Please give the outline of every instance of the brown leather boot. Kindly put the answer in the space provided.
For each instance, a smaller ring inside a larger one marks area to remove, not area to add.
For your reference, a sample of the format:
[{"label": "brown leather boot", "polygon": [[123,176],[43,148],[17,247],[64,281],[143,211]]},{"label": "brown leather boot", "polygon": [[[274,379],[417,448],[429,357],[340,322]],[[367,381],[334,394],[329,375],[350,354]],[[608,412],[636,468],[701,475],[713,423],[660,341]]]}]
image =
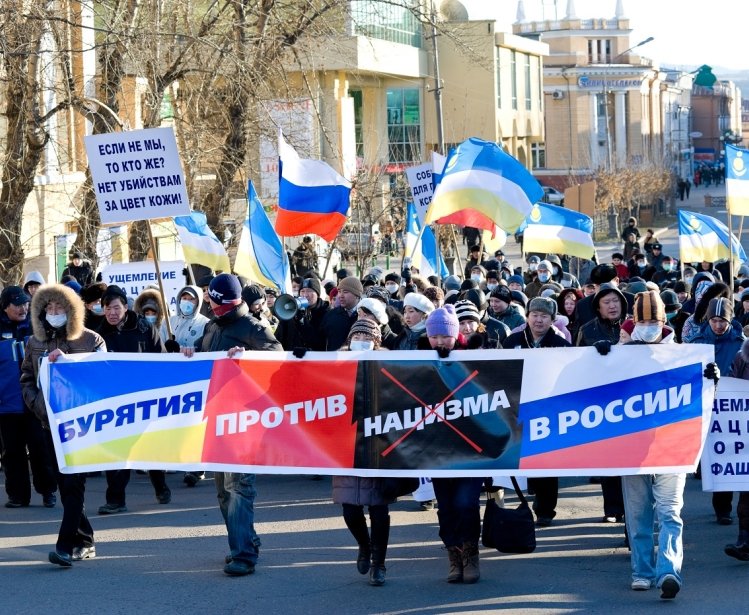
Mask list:
[{"label": "brown leather boot", "polygon": [[464,571],[463,568],[463,555],[461,547],[454,546],[448,548],[448,553],[450,566],[447,581],[449,583],[459,583],[463,582]]},{"label": "brown leather boot", "polygon": [[477,543],[467,543],[469,542],[463,544],[462,556],[463,578],[463,582],[467,584],[475,583],[480,579],[479,560],[479,551]]}]

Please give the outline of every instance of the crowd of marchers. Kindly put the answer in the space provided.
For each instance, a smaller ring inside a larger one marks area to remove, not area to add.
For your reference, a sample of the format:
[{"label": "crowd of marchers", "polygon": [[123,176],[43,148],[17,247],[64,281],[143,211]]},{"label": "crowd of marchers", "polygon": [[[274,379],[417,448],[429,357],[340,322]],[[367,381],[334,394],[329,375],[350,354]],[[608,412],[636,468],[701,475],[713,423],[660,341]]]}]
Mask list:
[{"label": "crowd of marchers", "polygon": [[[622,231],[623,248],[606,264],[558,254],[529,254],[523,263],[509,263],[501,249],[489,256],[477,245],[468,245],[464,274],[426,278],[413,268],[386,272],[376,267],[359,276],[340,268],[331,279],[321,279],[316,270],[317,258],[292,259],[304,265],[291,280],[296,301],[279,312],[274,308],[279,292],[226,273],[207,275],[179,290],[173,315],[166,310],[158,290],[150,288],[131,298],[120,287],[96,282],[93,270],[80,253],[74,254],[59,283],[47,284],[39,272],[30,272],[19,285],[4,288],[0,302],[0,359],[4,393],[0,405],[0,433],[8,508],[21,510],[30,505],[33,487],[47,507],[56,507],[58,490],[63,510],[57,543],[48,560],[64,568],[96,555],[95,537],[84,506],[86,475],[58,473],[44,400],[37,381],[41,357],[53,362],[70,353],[103,352],[153,353],[178,352],[189,358],[199,352],[224,351],[233,357],[245,350],[292,352],[297,361],[308,351],[387,350],[435,350],[439,356],[457,359],[462,349],[536,349],[592,346],[601,354],[615,353],[622,344],[710,343],[717,359],[705,369],[705,377],[717,381],[720,374],[749,379],[749,347],[743,329],[749,325],[749,269],[742,265],[730,289],[728,263],[694,263],[683,267],[664,250],[650,229],[643,238],[633,218]],[[603,522],[622,524],[631,553],[631,589],[659,588],[663,599],[673,599],[682,587],[684,473],[602,478]],[[433,478],[440,537],[448,554],[448,583],[476,583],[480,577],[481,492],[498,489],[479,477]],[[384,479],[333,476],[333,501],[341,505],[343,518],[358,545],[356,568],[375,586],[385,583],[392,495]],[[254,524],[255,475],[249,473],[214,473],[218,501],[227,529],[229,548],[223,571],[232,577],[254,573],[261,545]],[[527,480],[538,528],[553,525],[558,497],[558,479],[552,476]],[[106,471],[107,491],[97,513],[113,515],[127,510],[126,493],[130,470]],[[738,496],[739,536],[724,549],[727,555],[749,562],[749,495]],[[713,502],[717,523],[732,524],[732,493],[714,493]],[[158,504],[169,503],[172,495],[163,471],[148,472]],[[198,468],[180,477],[188,488],[206,477]],[[654,519],[660,524],[657,541],[652,534]],[[436,504],[429,501],[419,503],[427,510]]]}]

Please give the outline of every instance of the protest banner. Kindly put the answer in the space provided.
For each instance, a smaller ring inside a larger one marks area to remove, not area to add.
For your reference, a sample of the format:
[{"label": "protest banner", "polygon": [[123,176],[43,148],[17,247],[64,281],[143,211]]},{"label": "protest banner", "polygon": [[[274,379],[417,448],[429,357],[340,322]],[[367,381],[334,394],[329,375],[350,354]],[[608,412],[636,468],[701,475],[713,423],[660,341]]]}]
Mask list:
[{"label": "protest banner", "polygon": [[724,377],[720,380],[712,407],[712,414],[701,462],[701,470],[703,491],[749,491],[749,448],[747,448],[749,423],[749,381],[741,379]]},{"label": "protest banner", "polygon": [[711,346],[620,346],[604,358],[591,348],[458,351],[441,361],[433,351],[308,353],[302,361],[287,353],[245,352],[242,358],[228,359],[225,353],[202,353],[188,359],[180,355],[138,355],[97,353],[70,357],[42,365],[41,378],[59,465],[66,472],[121,468],[151,468],[372,476],[486,476],[611,475],[693,471],[700,454],[712,407],[714,385],[701,374],[714,353]]},{"label": "protest banner", "polygon": [[432,163],[426,163],[424,164],[405,168],[405,172],[412,192],[413,200],[420,227],[423,227],[426,212],[432,200],[434,191],[433,178],[433,167]]},{"label": "protest banner", "polygon": [[190,215],[190,208],[175,137],[172,128],[165,127],[85,136],[85,145],[101,220],[104,225],[151,219]]},{"label": "protest banner", "polygon": [[[108,285],[116,285],[122,288],[128,297],[136,298],[147,287],[159,284],[154,261],[141,261],[141,262],[109,264],[102,271],[102,281]],[[186,285],[186,279],[183,273],[186,264],[181,261],[161,261],[159,264],[168,310],[176,314],[177,292]]]}]

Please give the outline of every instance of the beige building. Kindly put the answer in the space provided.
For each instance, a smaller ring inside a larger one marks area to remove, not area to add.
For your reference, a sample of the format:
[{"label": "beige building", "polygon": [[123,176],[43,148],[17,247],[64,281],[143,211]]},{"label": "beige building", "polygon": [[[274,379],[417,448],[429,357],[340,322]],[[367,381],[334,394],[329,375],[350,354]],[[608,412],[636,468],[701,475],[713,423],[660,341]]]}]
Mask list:
[{"label": "beige building", "polygon": [[572,183],[571,177],[588,175],[598,168],[645,162],[665,163],[663,90],[665,77],[651,61],[638,55],[635,50],[650,41],[632,42],[630,24],[624,13],[622,0],[616,2],[616,16],[612,19],[579,19],[575,13],[574,0],[568,0],[566,16],[562,19],[531,22],[525,20],[523,0],[519,0],[517,22],[512,26],[515,34],[536,39],[548,44],[551,53],[545,61],[543,90],[546,103],[546,148],[534,170],[561,188]]}]

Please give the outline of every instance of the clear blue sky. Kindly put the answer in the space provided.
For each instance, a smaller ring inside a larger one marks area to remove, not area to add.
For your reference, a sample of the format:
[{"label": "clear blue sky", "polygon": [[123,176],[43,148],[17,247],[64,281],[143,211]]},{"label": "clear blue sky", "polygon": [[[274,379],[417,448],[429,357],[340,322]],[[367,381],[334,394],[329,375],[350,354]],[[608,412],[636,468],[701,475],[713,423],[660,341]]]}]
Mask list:
[{"label": "clear blue sky", "polygon": [[[733,69],[749,69],[749,63],[742,55],[740,42],[746,30],[745,15],[749,14],[749,3],[745,0],[623,0],[624,12],[633,30],[631,37],[632,45],[651,36],[656,39],[640,49],[640,53],[664,67],[698,66],[702,64]],[[516,16],[518,0],[461,0],[474,19],[495,18],[500,22],[503,30],[510,31]],[[527,20],[565,18],[568,0],[525,0],[525,12]],[[573,0],[579,18],[614,17],[616,0]]]}]

